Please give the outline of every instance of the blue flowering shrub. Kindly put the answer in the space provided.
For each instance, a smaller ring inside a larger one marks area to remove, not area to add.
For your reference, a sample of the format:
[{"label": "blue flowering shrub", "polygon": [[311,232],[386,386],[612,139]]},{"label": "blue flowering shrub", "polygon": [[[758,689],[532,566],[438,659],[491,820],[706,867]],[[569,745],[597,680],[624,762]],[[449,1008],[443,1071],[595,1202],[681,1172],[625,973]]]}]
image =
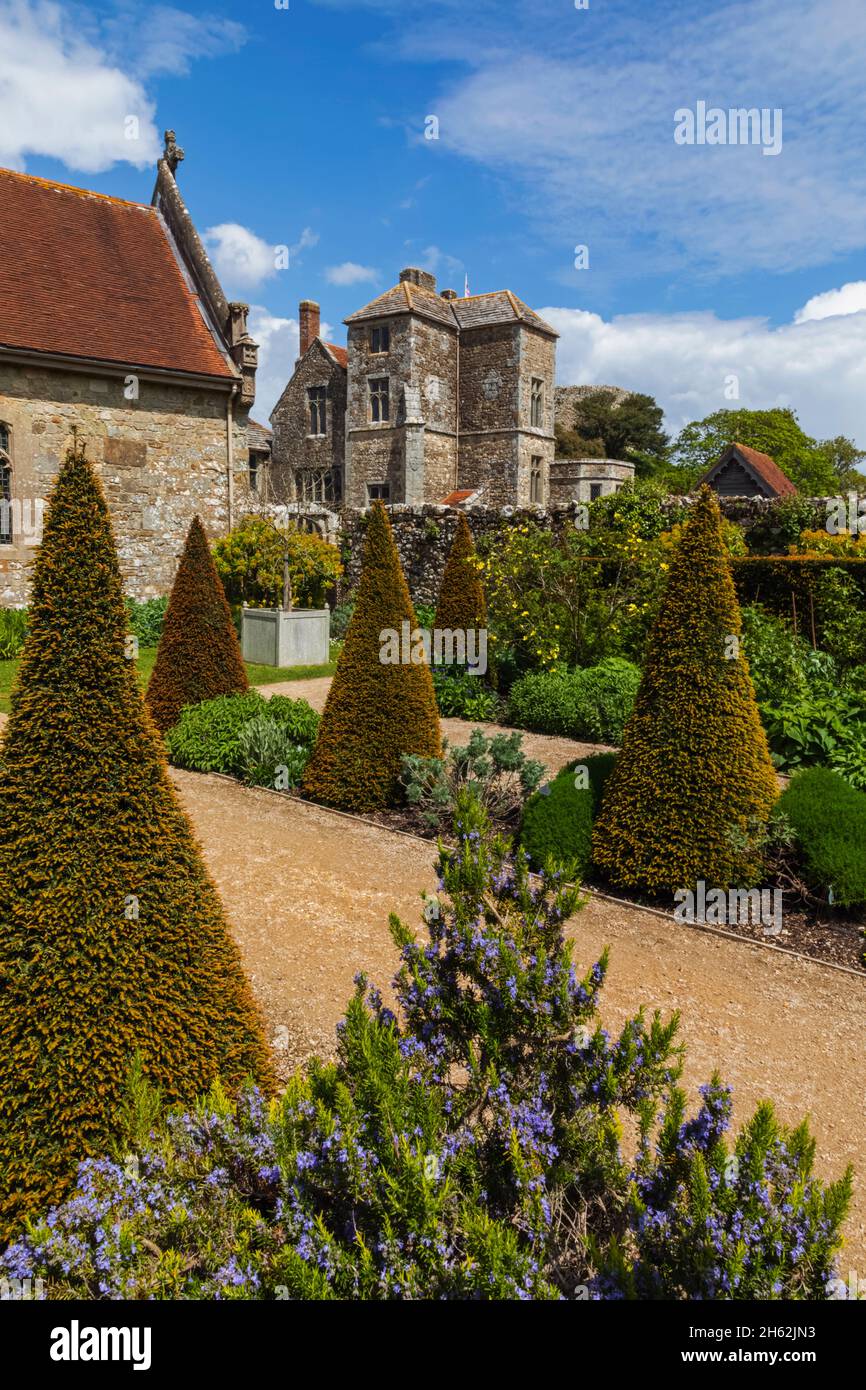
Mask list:
[{"label": "blue flowering shrub", "polygon": [[462,798],[455,849],[440,848],[438,892],[424,900],[424,939],[393,917],[390,930],[402,956],[394,987],[397,1016],[362,974],[340,1028],[337,1061],[310,1063],[270,1105],[253,1089],[231,1104],[217,1086],[193,1113],[164,1115],[138,1070],[133,1079],[117,1155],[82,1163],[74,1195],[23,1232],[1,1258],[7,1277],[43,1279],[45,1296],[93,1298],[509,1299],[710,1298],[826,1298],[851,1187],[850,1173],[826,1187],[812,1176],[813,1147],[805,1128],[784,1131],[765,1104],[729,1147],[730,1098],[714,1077],[692,1119],[677,1083],[681,1062],[676,1019],[635,1017],[612,1039],[595,1016],[607,957],[579,976],[562,926],[582,901],[554,872],[534,880],[504,839],[492,837],[476,802]]}]

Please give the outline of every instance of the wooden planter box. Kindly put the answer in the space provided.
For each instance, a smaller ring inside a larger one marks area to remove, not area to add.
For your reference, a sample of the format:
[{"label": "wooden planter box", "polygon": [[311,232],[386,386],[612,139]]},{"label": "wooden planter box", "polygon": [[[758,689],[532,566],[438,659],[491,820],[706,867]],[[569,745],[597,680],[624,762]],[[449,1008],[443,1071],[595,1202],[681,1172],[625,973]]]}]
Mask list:
[{"label": "wooden planter box", "polygon": [[329,654],[330,610],[277,610],[244,607],[242,611],[242,653],[245,661],[276,667],[315,666],[327,664]]}]

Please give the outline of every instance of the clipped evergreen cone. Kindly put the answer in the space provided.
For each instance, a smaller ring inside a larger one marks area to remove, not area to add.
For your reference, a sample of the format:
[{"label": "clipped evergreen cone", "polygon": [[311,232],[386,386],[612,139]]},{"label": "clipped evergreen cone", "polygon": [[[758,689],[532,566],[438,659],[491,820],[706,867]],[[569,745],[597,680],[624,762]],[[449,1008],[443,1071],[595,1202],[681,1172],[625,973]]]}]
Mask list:
[{"label": "clipped evergreen cone", "polygon": [[434,626],[441,630],[476,630],[485,628],[487,619],[485,598],[479,576],[472,534],[465,515],[460,512],[456,532],[446,561],[439,593]]},{"label": "clipped evergreen cone", "polygon": [[61,1197],[81,1158],[111,1150],[132,1059],[140,1054],[144,1075],[169,1101],[189,1105],[219,1077],[230,1092],[251,1075],[269,1090],[273,1082],[260,1020],[216,891],[168,777],[161,741],[147,713],[132,661],[125,658],[126,618],[117,554],[104,495],[81,447],[75,445],[67,455],[54,485],[33,572],[28,632],[0,758],[0,1244],[31,1215]]},{"label": "clipped evergreen cone", "polygon": [[362,569],[355,607],[326,702],[314,751],[303,776],[303,792],[310,798],[344,810],[367,811],[387,807],[398,802],[402,755],[440,756],[441,750],[439,719],[430,669],[425,660],[382,662],[383,634],[394,633],[398,642],[424,657],[419,643],[402,643],[403,633],[415,631],[415,616],[385,507],[379,502],[373,504],[367,523]]},{"label": "clipped evergreen cone", "polygon": [[711,888],[752,886],[761,874],[761,856],[755,845],[779,791],[745,658],[739,648],[741,617],[722,537],[720,511],[714,494],[703,487],[673,561],[657,619],[649,637],[642,680],[615,768],[608,781],[593,835],[593,861],[614,885],[662,893],[694,888],[701,879]]},{"label": "clipped evergreen cone", "polygon": [[249,690],[248,679],[230,609],[210,552],[202,523],[196,515],[190,526],[170,597],[156,659],[147,690],[147,703],[157,727],[164,733],[176,724],[183,708],[218,696]]}]

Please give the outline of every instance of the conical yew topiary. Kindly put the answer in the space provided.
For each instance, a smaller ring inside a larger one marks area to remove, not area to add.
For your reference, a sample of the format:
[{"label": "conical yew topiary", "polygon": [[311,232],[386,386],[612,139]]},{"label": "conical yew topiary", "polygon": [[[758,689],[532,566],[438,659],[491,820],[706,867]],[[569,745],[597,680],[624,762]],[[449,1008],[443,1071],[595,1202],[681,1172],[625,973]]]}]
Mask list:
[{"label": "conical yew topiary", "polygon": [[[339,809],[364,811],[387,807],[398,799],[402,755],[440,756],[441,748],[438,714],[431,674],[420,642],[403,641],[415,631],[415,616],[384,505],[375,502],[368,518],[361,575],[354,611],[325,706],[314,751],[303,777],[304,794]],[[399,658],[382,663],[381,655]]]},{"label": "conical yew topiary", "polygon": [[126,658],[126,617],[116,550],[104,496],[81,446],[69,451],[54,485],[33,573],[29,628],[2,748],[0,786],[0,1242],[62,1193],[82,1157],[106,1152],[118,1135],[117,1120],[132,1059],[140,1054],[145,1075],[169,1100],[189,1104],[218,1078],[231,1090],[250,1075],[270,1087],[270,1063],[257,1012],[214,886],[168,777],[161,741],[145,709],[133,661]]},{"label": "conical yew topiary", "polygon": [[779,791],[746,660],[739,649],[741,618],[722,537],[720,512],[714,493],[703,487],[675,555],[658,616],[648,642],[643,677],[615,769],[609,778],[593,835],[593,860],[615,885],[657,892],[694,891],[699,880],[714,888],[747,887],[754,884],[762,866],[755,845]]},{"label": "conical yew topiary", "polygon": [[467,631],[484,628],[486,624],[486,603],[478,571],[472,534],[464,514],[460,512],[456,532],[446,561],[439,593],[435,619],[435,628]]},{"label": "conical yew topiary", "polygon": [[222,695],[245,691],[249,688],[247,675],[227,600],[210,552],[202,523],[196,515],[191,523],[174,582],[155,663],[147,691],[147,702],[153,719],[162,733],[177,724],[182,708]]}]

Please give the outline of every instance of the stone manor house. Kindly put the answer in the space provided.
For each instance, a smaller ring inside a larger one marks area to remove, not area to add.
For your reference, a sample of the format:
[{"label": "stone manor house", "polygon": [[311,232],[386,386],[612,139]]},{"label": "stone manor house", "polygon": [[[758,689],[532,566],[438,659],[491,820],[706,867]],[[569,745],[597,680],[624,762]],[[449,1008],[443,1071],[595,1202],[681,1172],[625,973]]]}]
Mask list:
[{"label": "stone manor house", "polygon": [[397,284],[346,318],[347,345],[344,349],[321,339],[319,305],[307,299],[300,304],[300,353],[292,376],[271,415],[273,430],[269,496],[273,502],[360,510],[375,499],[412,505],[474,499],[486,506],[546,504],[554,446],[555,330],[509,290],[459,297],[451,288],[438,291],[434,275],[412,266],[402,271]]},{"label": "stone manor house", "polygon": [[248,413],[254,399],[257,350],[246,329],[247,305],[227,301],[180,194],[175,175],[183,154],[168,131],[151,204],[139,204],[0,169],[0,497],[8,503],[0,509],[0,604],[26,603],[29,562],[38,539],[35,518],[76,427],[101,477],[111,510],[127,587],[138,597],[168,593],[191,516],[200,514],[210,536],[223,534],[246,507],[249,499]]},{"label": "stone manor house", "polygon": [[139,204],[0,168],[0,605],[26,604],[29,568],[40,533],[40,508],[76,428],[100,476],[112,514],[126,586],[138,598],[168,593],[191,517],[199,513],[211,538],[225,533],[250,509],[291,517],[334,538],[343,513],[364,509],[377,497],[391,504],[540,508],[596,496],[620,486],[633,466],[606,460],[555,460],[555,422],[561,401],[554,386],[557,332],[510,290],[460,296],[420,268],[404,269],[397,284],[346,318],[346,348],[321,339],[319,305],[307,299],[300,306],[300,353],[271,418],[273,431],[252,421],[258,350],[247,329],[248,305],[227,300],[181,195],[176,174],[184,153],[168,130],[150,204]]}]

